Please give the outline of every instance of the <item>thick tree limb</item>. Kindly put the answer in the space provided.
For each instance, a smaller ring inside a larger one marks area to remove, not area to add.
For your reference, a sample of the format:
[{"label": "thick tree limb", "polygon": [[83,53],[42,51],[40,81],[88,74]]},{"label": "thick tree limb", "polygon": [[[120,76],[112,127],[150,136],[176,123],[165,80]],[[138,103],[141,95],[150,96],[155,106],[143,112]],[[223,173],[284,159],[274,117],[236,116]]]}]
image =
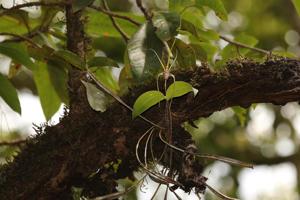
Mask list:
[{"label": "thick tree limb", "polygon": [[[130,111],[116,102],[105,113],[97,113],[90,109],[88,105],[82,103],[76,107],[77,112],[71,112],[64,117],[58,125],[46,128],[35,138],[30,140],[21,153],[15,158],[14,162],[3,167],[0,171],[0,196],[5,199],[71,199],[71,186],[84,188],[84,195],[93,197],[111,193],[110,189],[115,186],[114,179],[132,175],[132,171],[138,167],[135,157],[134,151],[137,141],[150,125],[140,119],[132,120]],[[174,144],[183,148],[191,137],[180,128],[182,122],[208,116],[214,112],[236,105],[247,107],[254,103],[266,102],[283,105],[288,102],[300,100],[300,61],[285,59],[276,59],[260,63],[245,60],[228,63],[227,69],[219,73],[212,73],[208,68],[202,67],[189,71],[181,71],[173,72],[177,80],[189,81],[200,91],[195,99],[192,95],[174,99],[172,108],[174,129]],[[131,105],[140,94],[150,89],[156,88],[155,79],[148,84],[135,87],[122,99]],[[163,111],[157,106],[146,112],[146,116],[155,122],[160,123],[163,118]],[[123,160],[116,174],[109,168],[105,168],[104,165],[118,160]],[[161,148],[162,143],[156,141],[156,148]],[[89,176],[99,170],[93,177]]]}]

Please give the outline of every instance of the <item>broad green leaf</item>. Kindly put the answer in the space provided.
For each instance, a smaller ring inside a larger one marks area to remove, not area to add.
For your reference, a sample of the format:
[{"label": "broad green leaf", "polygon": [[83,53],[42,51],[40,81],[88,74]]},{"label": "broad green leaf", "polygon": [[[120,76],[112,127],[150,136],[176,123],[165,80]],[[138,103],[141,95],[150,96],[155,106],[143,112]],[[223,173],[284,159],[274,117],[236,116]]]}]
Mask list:
[{"label": "broad green leaf", "polygon": [[[247,54],[250,50],[246,48],[238,47],[232,44],[229,44],[222,50],[221,55],[223,60],[222,60],[223,62],[235,57],[239,56],[243,56]],[[242,43],[247,45],[253,47],[258,43],[258,41],[255,37],[242,33],[235,38],[234,41]]]},{"label": "broad green leaf", "polygon": [[59,50],[54,53],[54,54],[59,57],[61,58],[72,65],[80,69],[83,69],[84,67],[84,63],[82,59],[76,54],[70,51],[66,50]]},{"label": "broad green leaf", "polygon": [[133,106],[133,110],[132,117],[134,118],[138,116],[147,110],[151,107],[155,105],[161,101],[165,99],[165,97],[161,92],[157,91],[148,91],[139,96],[135,102]]},{"label": "broad green leaf", "polygon": [[296,10],[299,16],[300,14],[300,0],[292,0],[293,3],[295,8],[296,8]]},{"label": "broad green leaf", "polygon": [[93,57],[92,59],[88,61],[88,66],[91,67],[104,67],[106,66],[110,67],[114,67],[119,68],[119,66],[117,62],[112,59],[111,59],[107,57]]},{"label": "broad green leaf", "polygon": [[162,12],[158,13],[154,13],[153,20],[152,18],[153,24],[156,29],[155,33],[161,40],[166,41],[170,40],[173,37],[177,34],[177,29],[179,28],[180,24],[180,17],[177,13],[173,12]]},{"label": "broad green leaf", "polygon": [[82,82],[86,89],[87,98],[90,106],[91,106],[91,108],[97,111],[101,111],[102,112],[106,111],[107,106],[108,102],[106,97],[105,94],[94,85],[90,83],[83,81]]},{"label": "broad green leaf", "polygon": [[177,59],[178,67],[182,69],[183,68],[192,68],[196,66],[196,55],[194,50],[193,47],[188,44],[185,43],[180,40],[176,40],[173,50],[175,56],[177,53]]},{"label": "broad green leaf", "polygon": [[39,62],[36,69],[34,70],[33,71],[34,79],[38,92],[40,99],[41,105],[45,116],[48,121],[58,110],[61,104],[61,101],[58,94],[57,93],[53,84],[52,84],[49,72],[49,68],[45,63],[41,62]]},{"label": "broad green leaf", "polygon": [[73,3],[73,11],[76,12],[90,5],[95,1],[93,0],[74,0]]},{"label": "broad green leaf", "polygon": [[101,37],[97,37],[97,38],[93,40],[93,44],[92,45],[94,49],[103,51],[104,52],[106,56],[119,62],[123,62],[123,55],[126,50],[126,44],[125,44],[123,39],[119,37],[103,36]]},{"label": "broad green leaf", "polygon": [[149,23],[145,23],[140,29],[128,42],[128,53],[131,66],[132,73],[134,78],[138,80],[141,79],[145,79],[154,75],[158,73],[161,68],[161,65],[157,56],[161,57],[163,46],[161,41],[154,32],[154,27]]},{"label": "broad green leaf", "polygon": [[67,105],[69,105],[69,101],[67,85],[68,77],[66,63],[63,61],[52,57],[52,58],[47,61],[48,70],[50,78],[51,83],[52,83],[55,90],[59,97],[60,97],[61,101]]},{"label": "broad green leaf", "polygon": [[169,0],[169,6],[170,10],[180,12],[185,8],[186,8],[194,4],[194,1],[192,0]]},{"label": "broad green leaf", "polygon": [[15,43],[7,42],[5,43],[0,43],[0,53],[9,57],[16,63],[22,64],[31,70],[33,70],[36,68],[35,64],[31,61],[30,57],[27,51],[27,49],[25,45],[21,43]]},{"label": "broad green leaf", "polygon": [[0,73],[0,96],[12,109],[20,114],[21,114],[21,109],[19,100],[16,89],[14,87],[7,78]]},{"label": "broad green leaf", "polygon": [[114,77],[113,77],[111,68],[109,67],[100,67],[102,68],[97,67],[93,67],[89,69],[96,77],[98,81],[99,81],[106,87],[112,91],[116,93],[120,90],[119,86],[117,82]]},{"label": "broad green leaf", "polygon": [[[0,30],[3,31],[10,33],[21,34],[27,33],[26,32],[27,30],[25,26],[23,26],[22,22],[19,21],[19,20],[12,16],[1,16],[0,19]],[[17,27],[19,28],[16,28]]]},{"label": "broad green leaf", "polygon": [[190,92],[194,92],[194,96],[195,95],[197,94],[197,90],[192,87],[192,85],[186,82],[182,81],[176,81],[168,87],[166,94],[166,99],[169,100],[173,98],[179,97],[184,95]]},{"label": "broad green leaf", "polygon": [[215,11],[216,15],[221,19],[223,20],[227,20],[227,12],[222,1],[223,0],[195,0],[196,4],[196,6],[202,8],[200,7],[206,6],[210,8]]}]

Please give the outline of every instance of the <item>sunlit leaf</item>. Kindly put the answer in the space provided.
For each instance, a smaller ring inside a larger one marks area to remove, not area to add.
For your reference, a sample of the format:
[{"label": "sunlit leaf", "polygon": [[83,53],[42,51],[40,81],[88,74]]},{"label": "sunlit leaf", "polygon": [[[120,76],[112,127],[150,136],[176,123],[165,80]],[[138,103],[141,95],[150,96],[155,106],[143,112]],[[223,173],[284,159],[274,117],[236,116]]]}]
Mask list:
[{"label": "sunlit leaf", "polygon": [[165,97],[161,92],[157,91],[148,91],[139,96],[135,102],[133,106],[133,110],[132,117],[134,118],[138,116],[147,110],[151,107],[155,105],[161,101],[165,99]]},{"label": "sunlit leaf", "polygon": [[195,96],[197,94],[197,90],[195,89],[193,89],[192,85],[186,82],[182,81],[176,81],[168,87],[166,94],[166,99],[169,100],[173,98],[179,97],[184,95],[190,92],[193,92]]},{"label": "sunlit leaf", "polygon": [[92,59],[88,61],[88,66],[91,67],[105,67],[103,66],[114,67],[119,68],[119,66],[117,62],[112,59],[111,59],[107,57],[96,57],[92,58]]},{"label": "sunlit leaf", "polygon": [[201,7],[206,6],[210,8],[215,11],[216,15],[222,19],[223,20],[227,20],[227,12],[222,1],[223,0],[196,0],[195,3],[196,1],[196,6]]},{"label": "sunlit leaf", "polygon": [[25,45],[21,43],[15,43],[7,42],[5,43],[0,43],[0,53],[5,55],[11,58],[15,63],[19,63],[27,67],[31,70],[33,70],[36,68],[35,64],[31,61],[30,57],[27,51],[27,49]]},{"label": "sunlit leaf", "polygon": [[55,55],[63,59],[67,62],[80,69],[83,69],[84,67],[84,63],[80,57],[76,54],[70,51],[66,50],[59,50],[55,52]]},{"label": "sunlit leaf", "polygon": [[155,13],[152,20],[153,22],[153,24],[156,29],[155,33],[161,40],[166,41],[170,39],[177,34],[177,29],[179,28],[180,24],[180,17],[177,13],[173,12],[161,12],[159,13]]},{"label": "sunlit leaf", "polygon": [[296,8],[296,10],[299,16],[300,14],[300,1],[298,0],[292,0],[293,3],[295,8]]},{"label": "sunlit leaf", "polygon": [[117,82],[113,76],[112,71],[113,70],[109,67],[93,67],[89,70],[94,74],[98,81],[99,81],[106,87],[112,91],[116,93],[120,90],[119,86]]},{"label": "sunlit leaf", "polygon": [[49,72],[49,67],[44,63],[40,62],[39,61],[38,66],[35,70],[33,70],[34,79],[38,92],[40,99],[41,105],[45,116],[48,121],[58,110],[61,104],[61,101],[58,94],[57,93],[53,84],[52,83]]},{"label": "sunlit leaf", "polygon": [[82,82],[86,89],[87,97],[89,104],[93,110],[99,111],[103,112],[106,111],[107,103],[108,103],[106,98],[105,94],[94,85],[90,83],[83,81]]},{"label": "sunlit leaf", "polygon": [[19,100],[16,89],[14,87],[7,78],[0,73],[0,96],[12,109],[20,114],[21,114],[21,109]]},{"label": "sunlit leaf", "polygon": [[145,23],[140,29],[130,40],[128,43],[128,52],[133,76],[135,79],[139,79],[148,77],[148,78],[158,73],[161,68],[161,65],[159,61],[157,56],[161,56],[162,52],[163,45],[159,38],[158,38],[154,32],[154,27],[149,23]]}]

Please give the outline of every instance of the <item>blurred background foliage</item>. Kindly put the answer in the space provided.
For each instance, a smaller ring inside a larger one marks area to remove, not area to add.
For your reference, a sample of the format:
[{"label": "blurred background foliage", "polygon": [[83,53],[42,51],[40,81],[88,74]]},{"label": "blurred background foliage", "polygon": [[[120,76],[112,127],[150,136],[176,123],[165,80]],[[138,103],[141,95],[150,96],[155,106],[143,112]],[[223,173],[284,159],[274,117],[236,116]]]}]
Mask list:
[{"label": "blurred background foliage", "polygon": [[[204,161],[207,165],[206,175],[209,179],[209,183],[227,194],[237,195],[246,200],[288,200],[299,199],[300,183],[300,158],[299,154],[300,134],[300,106],[295,102],[282,107],[265,104],[252,105],[248,110],[238,107],[230,108],[216,113],[206,119],[200,119],[194,122],[198,129],[188,123],[184,124],[185,129],[189,131],[195,140],[201,152],[221,155],[256,164],[254,170],[241,169],[218,162]],[[182,14],[182,18],[214,31],[209,35],[203,34],[213,39],[215,32],[233,39],[235,35],[246,34],[254,38],[258,42],[256,46],[267,50],[287,52],[295,57],[299,58],[300,52],[299,40],[300,20],[293,5],[291,0],[273,0],[269,1],[253,0],[223,0],[224,4],[228,13],[228,21],[222,21],[210,10],[205,8],[200,11],[195,11],[192,7]],[[53,12],[46,8],[38,11],[36,15],[29,16],[27,22],[20,20],[20,13],[0,17],[0,31],[16,33],[12,26],[17,27],[17,33],[21,34],[39,29],[39,35],[33,39],[40,44],[47,44],[56,50],[63,46],[65,29],[62,22],[65,20],[60,10]],[[88,53],[92,56],[104,54],[110,58],[114,59],[126,69],[126,45],[117,31],[112,27],[108,16],[89,8],[86,14],[87,25],[86,30],[90,37],[92,50]],[[20,69],[15,63],[10,64],[6,57],[1,56],[1,64],[9,66],[9,70],[4,70],[0,67],[2,73],[10,74],[12,83],[19,90],[19,95],[26,93],[37,95],[39,89],[35,86],[32,75],[27,68]],[[3,111],[3,101],[0,110],[0,141],[7,141],[21,139],[28,137],[29,133],[24,130],[24,126],[12,130],[6,127],[14,126],[7,123],[6,115],[9,111]],[[139,23],[143,23],[144,19],[134,4],[128,0],[109,0],[108,4],[111,10],[133,18]],[[219,53],[228,43],[224,41],[217,39],[202,46],[207,53],[206,58],[213,68],[222,58]],[[18,151],[18,146],[14,147],[0,145],[0,161],[3,163],[11,160]],[[127,199],[145,198],[155,186],[150,184],[146,189],[138,189],[128,195]],[[130,37],[138,30],[137,26],[120,19],[115,19]],[[38,25],[46,18],[55,14],[55,21],[50,32],[42,32],[43,28]],[[181,10],[186,0],[174,0],[170,3],[173,10]],[[128,180],[120,180],[120,188],[129,186],[133,183]],[[205,200],[216,199],[212,194],[206,193]],[[258,58],[257,52],[249,52],[247,56]],[[127,11],[133,11],[139,14],[133,14]],[[191,13],[196,14],[196,18],[192,17]],[[162,199],[158,194],[156,199]],[[148,4],[149,9],[154,5]],[[7,16],[11,20],[4,20]],[[181,47],[186,45],[180,42]],[[178,61],[184,63],[183,59]],[[272,172],[270,176],[267,171]],[[32,56],[35,52],[30,52]]]}]

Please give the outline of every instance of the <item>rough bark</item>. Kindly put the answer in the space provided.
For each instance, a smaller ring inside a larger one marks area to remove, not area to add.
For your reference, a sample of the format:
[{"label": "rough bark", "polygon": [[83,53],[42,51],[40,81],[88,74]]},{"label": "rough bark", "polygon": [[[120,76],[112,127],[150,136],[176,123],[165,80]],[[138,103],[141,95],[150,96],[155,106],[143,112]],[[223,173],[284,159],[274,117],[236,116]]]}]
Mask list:
[{"label": "rough bark", "polygon": [[[137,139],[151,126],[141,119],[131,120],[131,112],[116,102],[104,113],[96,113],[85,104],[76,108],[78,112],[69,112],[61,119],[60,123],[54,126],[46,126],[40,129],[37,136],[29,140],[15,160],[2,168],[0,172],[0,195],[2,199],[71,199],[71,186],[84,187],[84,194],[91,197],[112,192],[115,185],[114,179],[132,175],[132,171],[138,167],[134,152]],[[175,132],[174,144],[184,147],[191,137],[179,127],[182,122],[208,116],[214,112],[236,105],[247,107],[254,103],[267,102],[282,106],[288,102],[300,100],[300,62],[295,60],[281,58],[279,59],[269,60],[263,63],[258,63],[246,60],[230,62],[225,70],[220,73],[214,73],[204,66],[190,71],[180,71],[174,72],[176,79],[190,82],[199,92],[195,99],[192,94],[174,100],[172,108],[173,125]],[[155,87],[155,79],[146,85],[141,85],[133,88],[128,95],[123,98],[130,106],[140,94]],[[163,110],[156,106],[145,113],[146,117],[159,124],[163,119]],[[122,162],[117,173],[113,173],[111,169],[103,167],[106,163],[116,162],[118,158]],[[88,177],[97,170],[101,171],[92,178]],[[161,148],[162,143],[156,142],[157,149]],[[81,94],[80,98],[86,98]]]}]

